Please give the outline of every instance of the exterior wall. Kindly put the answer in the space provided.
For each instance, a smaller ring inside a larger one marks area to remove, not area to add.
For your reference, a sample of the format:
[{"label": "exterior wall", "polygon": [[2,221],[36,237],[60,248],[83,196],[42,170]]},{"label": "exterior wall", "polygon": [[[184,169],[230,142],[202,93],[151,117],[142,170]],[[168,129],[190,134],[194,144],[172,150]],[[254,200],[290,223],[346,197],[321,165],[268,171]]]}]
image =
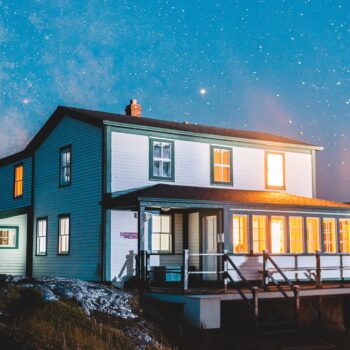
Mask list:
[{"label": "exterior wall", "polygon": [[[112,131],[111,140],[111,156],[110,183],[111,193],[155,184],[158,182],[149,180],[149,136]],[[217,185],[211,185],[210,176],[210,144],[221,145],[220,143],[208,143],[175,139],[175,181],[170,183],[181,185],[205,187],[221,187]],[[233,189],[265,190],[265,150],[261,148],[232,146],[233,166]],[[288,150],[285,154],[286,170],[286,192],[312,197],[312,158],[311,153],[292,152]],[[230,186],[220,186],[224,188],[230,188]],[[227,147],[228,143],[222,145]]]},{"label": "exterior wall", "polygon": [[25,275],[26,273],[26,260],[27,238],[27,214],[21,215],[5,218],[0,219],[0,228],[2,225],[9,226],[18,226],[18,248],[0,248],[0,274]]},{"label": "exterior wall", "polygon": [[[42,145],[38,148],[35,154],[35,180],[34,213],[33,276],[47,275],[77,278],[88,280],[101,280],[100,256],[101,242],[101,208],[100,204],[102,192],[102,130],[89,124],[78,121],[69,117],[65,117],[46,139]],[[71,144],[72,154],[72,177],[70,186],[59,188],[59,148]],[[70,213],[70,250],[69,255],[58,255],[58,215]],[[36,219],[42,217],[48,217],[47,256],[35,256],[36,248]]]},{"label": "exterior wall", "polygon": [[138,239],[134,237],[136,236],[138,231],[138,223],[137,212],[117,210],[112,210],[107,213],[109,217],[109,224],[107,228],[107,241],[109,242],[106,247],[108,251],[107,256],[111,258],[107,261],[107,265],[111,269],[107,277],[107,281],[112,281],[117,287],[123,287],[125,281],[131,278],[135,273],[136,266],[135,261],[135,256],[138,251]]},{"label": "exterior wall", "polygon": [[[32,158],[30,157],[23,160],[1,167],[0,168],[0,212],[5,211],[9,211],[14,209],[26,207],[31,205],[32,167]],[[24,170],[23,196],[15,199],[13,195],[14,193],[14,169],[15,165],[19,164],[23,162]]]}]

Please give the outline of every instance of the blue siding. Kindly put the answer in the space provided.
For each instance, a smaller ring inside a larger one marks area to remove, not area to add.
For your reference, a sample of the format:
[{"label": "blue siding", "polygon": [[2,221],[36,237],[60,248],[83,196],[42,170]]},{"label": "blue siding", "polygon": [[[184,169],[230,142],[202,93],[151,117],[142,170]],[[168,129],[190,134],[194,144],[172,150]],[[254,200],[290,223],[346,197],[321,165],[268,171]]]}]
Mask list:
[{"label": "blue siding", "polygon": [[[9,211],[15,209],[26,207],[31,205],[31,192],[32,170],[32,158],[30,157],[22,161],[18,161],[2,167],[0,167],[0,212],[5,211]],[[14,189],[14,169],[15,165],[23,162],[24,168],[24,189],[23,196],[19,198],[14,199],[13,195]]]},{"label": "blue siding", "polygon": [[[89,280],[101,280],[100,261],[101,199],[102,185],[102,129],[67,117],[65,117],[37,150],[35,156],[35,182],[34,211],[34,240],[33,275],[51,275]],[[70,144],[72,148],[72,175],[71,186],[59,188],[59,148]],[[58,238],[58,215],[70,213],[71,220],[70,254],[65,256],[57,254]],[[48,216],[48,233],[47,256],[35,256],[36,248],[36,218]]]}]

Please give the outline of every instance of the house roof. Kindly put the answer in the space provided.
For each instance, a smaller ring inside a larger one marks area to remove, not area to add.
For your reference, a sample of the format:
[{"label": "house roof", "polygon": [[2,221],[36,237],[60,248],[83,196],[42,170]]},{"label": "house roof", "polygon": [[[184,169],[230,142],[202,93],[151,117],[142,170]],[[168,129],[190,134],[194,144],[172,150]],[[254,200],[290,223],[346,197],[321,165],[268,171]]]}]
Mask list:
[{"label": "house roof", "polygon": [[268,133],[233,129],[203,125],[194,124],[169,121],[162,120],[143,117],[139,118],[118,114],[69,107],[59,106],[39,131],[29,143],[24,150],[4,158],[0,160],[0,166],[8,164],[12,162],[20,160],[31,155],[57,125],[65,115],[81,121],[92,124],[101,128],[106,123],[115,123],[166,129],[174,130],[199,134],[214,135],[233,138],[240,140],[247,140],[265,142],[271,142],[275,143],[308,148],[319,150],[323,148],[301,141],[288,138],[281,136]]},{"label": "house roof", "polygon": [[350,204],[300,196],[289,194],[283,192],[269,191],[258,191],[230,189],[216,188],[196,187],[162,184],[158,184],[152,186],[138,189],[107,200],[106,205],[111,207],[116,206],[121,206],[136,205],[138,201],[144,200],[179,201],[224,202],[234,204],[259,205],[294,207],[329,209],[345,209],[350,210]]}]

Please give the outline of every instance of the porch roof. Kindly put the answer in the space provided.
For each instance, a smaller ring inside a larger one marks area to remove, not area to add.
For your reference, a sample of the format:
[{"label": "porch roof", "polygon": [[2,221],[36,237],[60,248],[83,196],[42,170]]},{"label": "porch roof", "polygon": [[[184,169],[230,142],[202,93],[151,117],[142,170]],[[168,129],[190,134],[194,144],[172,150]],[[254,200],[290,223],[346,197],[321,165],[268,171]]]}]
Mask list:
[{"label": "porch roof", "polygon": [[136,189],[109,199],[106,203],[106,207],[116,207],[137,206],[140,201],[146,201],[155,200],[167,202],[175,201],[180,202],[184,201],[189,202],[212,202],[236,204],[278,206],[315,208],[326,209],[345,209],[350,210],[350,204],[295,195],[282,192],[272,191],[239,190],[235,189],[211,188],[203,187],[183,186],[164,184],[157,184],[152,186]]}]

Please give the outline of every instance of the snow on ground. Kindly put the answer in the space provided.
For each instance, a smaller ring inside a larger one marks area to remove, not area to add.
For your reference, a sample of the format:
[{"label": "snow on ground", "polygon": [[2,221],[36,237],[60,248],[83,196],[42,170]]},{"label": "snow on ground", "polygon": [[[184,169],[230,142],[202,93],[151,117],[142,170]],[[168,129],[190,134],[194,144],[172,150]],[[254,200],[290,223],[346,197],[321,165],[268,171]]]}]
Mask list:
[{"label": "snow on ground", "polygon": [[28,279],[26,276],[14,276],[6,275],[5,280],[6,282],[19,284],[23,287],[33,287],[41,291],[45,301],[51,301],[72,299],[77,301],[78,304],[89,317],[95,311],[110,315],[127,319],[132,319],[138,317],[133,312],[131,308],[130,301],[132,297],[131,293],[114,288],[95,283],[88,282],[80,280],[55,277],[37,277]]}]

